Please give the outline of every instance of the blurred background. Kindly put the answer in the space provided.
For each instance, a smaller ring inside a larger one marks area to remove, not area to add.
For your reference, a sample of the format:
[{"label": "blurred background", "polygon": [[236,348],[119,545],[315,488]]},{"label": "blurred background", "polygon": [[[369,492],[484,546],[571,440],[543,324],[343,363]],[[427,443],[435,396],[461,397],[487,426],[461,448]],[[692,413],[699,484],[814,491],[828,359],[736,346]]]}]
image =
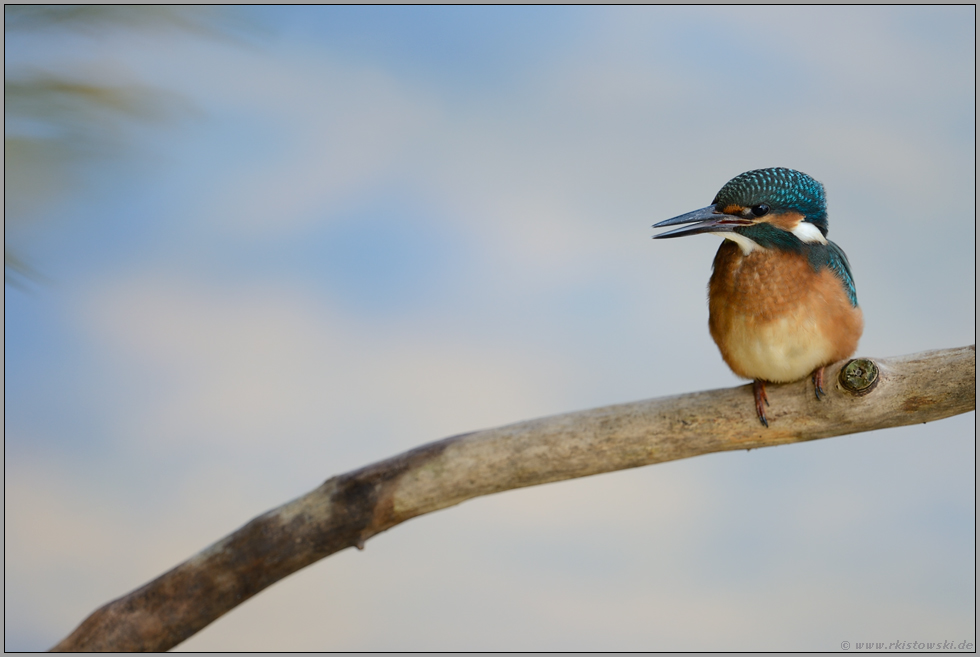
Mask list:
[{"label": "blurred background", "polygon": [[[940,7],[424,7],[348,7],[212,9],[5,9],[5,650],[46,650],[102,604],[143,584],[258,515],[314,488],[324,479],[442,437],[534,417],[670,394],[738,385],[707,334],[706,286],[717,237],[652,242],[650,224],[708,204],[725,181],[748,169],[781,165],[805,171],[826,184],[832,237],[850,256],[866,321],[859,355],[890,356],[975,343],[975,7]],[[975,413],[930,424],[747,452],[720,454],[494,495],[416,519],[301,571],[237,608],[179,647],[199,650],[835,650],[845,641],[975,640]]]}]

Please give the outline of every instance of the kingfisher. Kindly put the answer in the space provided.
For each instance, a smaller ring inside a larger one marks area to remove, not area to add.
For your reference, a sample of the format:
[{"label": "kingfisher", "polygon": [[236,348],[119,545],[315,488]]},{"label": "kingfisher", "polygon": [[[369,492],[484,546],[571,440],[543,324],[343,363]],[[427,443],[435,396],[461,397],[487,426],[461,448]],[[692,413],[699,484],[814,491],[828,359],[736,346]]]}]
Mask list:
[{"label": "kingfisher", "polygon": [[708,233],[725,238],[715,256],[708,290],[709,330],[727,365],[737,376],[752,380],[756,412],[761,423],[768,428],[766,383],[789,383],[811,376],[818,402],[824,394],[824,367],[853,354],[863,330],[863,319],[849,262],[841,247],[827,239],[828,220],[824,185],[803,172],[777,167],[747,171],[726,182],[709,206],[654,224],[654,228],[692,224],[653,236],[657,239]]}]

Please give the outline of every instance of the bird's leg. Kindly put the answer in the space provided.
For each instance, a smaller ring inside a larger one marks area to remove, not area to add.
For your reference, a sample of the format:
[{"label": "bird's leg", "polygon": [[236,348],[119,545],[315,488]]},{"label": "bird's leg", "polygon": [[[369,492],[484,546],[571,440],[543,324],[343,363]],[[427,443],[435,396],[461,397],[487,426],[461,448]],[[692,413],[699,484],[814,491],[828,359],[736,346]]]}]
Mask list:
[{"label": "bird's leg", "polygon": [[818,367],[812,374],[812,379],[814,384],[816,397],[819,402],[823,396],[827,396],[823,387],[824,379],[824,367]]},{"label": "bird's leg", "polygon": [[753,388],[755,400],[755,405],[758,417],[763,425],[768,428],[768,423],[765,412],[765,407],[769,405],[768,399],[766,394],[765,385],[765,381],[756,379],[753,384]]}]

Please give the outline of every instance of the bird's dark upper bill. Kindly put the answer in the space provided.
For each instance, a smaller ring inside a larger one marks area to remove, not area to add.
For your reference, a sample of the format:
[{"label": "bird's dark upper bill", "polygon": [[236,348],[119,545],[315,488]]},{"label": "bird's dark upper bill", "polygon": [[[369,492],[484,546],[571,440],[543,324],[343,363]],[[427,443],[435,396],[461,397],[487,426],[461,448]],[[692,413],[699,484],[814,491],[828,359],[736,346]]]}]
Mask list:
[{"label": "bird's dark upper bill", "polygon": [[654,228],[685,224],[695,224],[653,236],[655,239],[676,237],[709,232],[726,232],[734,230],[737,226],[751,226],[754,222],[745,218],[721,213],[713,205],[654,224]]}]

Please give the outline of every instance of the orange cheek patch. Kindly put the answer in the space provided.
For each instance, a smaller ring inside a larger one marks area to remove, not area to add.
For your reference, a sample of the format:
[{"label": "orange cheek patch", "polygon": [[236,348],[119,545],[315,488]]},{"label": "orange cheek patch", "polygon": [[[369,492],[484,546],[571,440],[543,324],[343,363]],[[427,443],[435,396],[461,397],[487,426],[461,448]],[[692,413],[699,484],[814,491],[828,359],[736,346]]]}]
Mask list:
[{"label": "orange cheek patch", "polygon": [[744,207],[734,204],[731,205],[725,206],[722,210],[723,213],[733,215],[740,215]]},{"label": "orange cheek patch", "polygon": [[763,217],[762,220],[790,233],[804,218],[800,213],[793,211],[789,211],[782,213]]}]

